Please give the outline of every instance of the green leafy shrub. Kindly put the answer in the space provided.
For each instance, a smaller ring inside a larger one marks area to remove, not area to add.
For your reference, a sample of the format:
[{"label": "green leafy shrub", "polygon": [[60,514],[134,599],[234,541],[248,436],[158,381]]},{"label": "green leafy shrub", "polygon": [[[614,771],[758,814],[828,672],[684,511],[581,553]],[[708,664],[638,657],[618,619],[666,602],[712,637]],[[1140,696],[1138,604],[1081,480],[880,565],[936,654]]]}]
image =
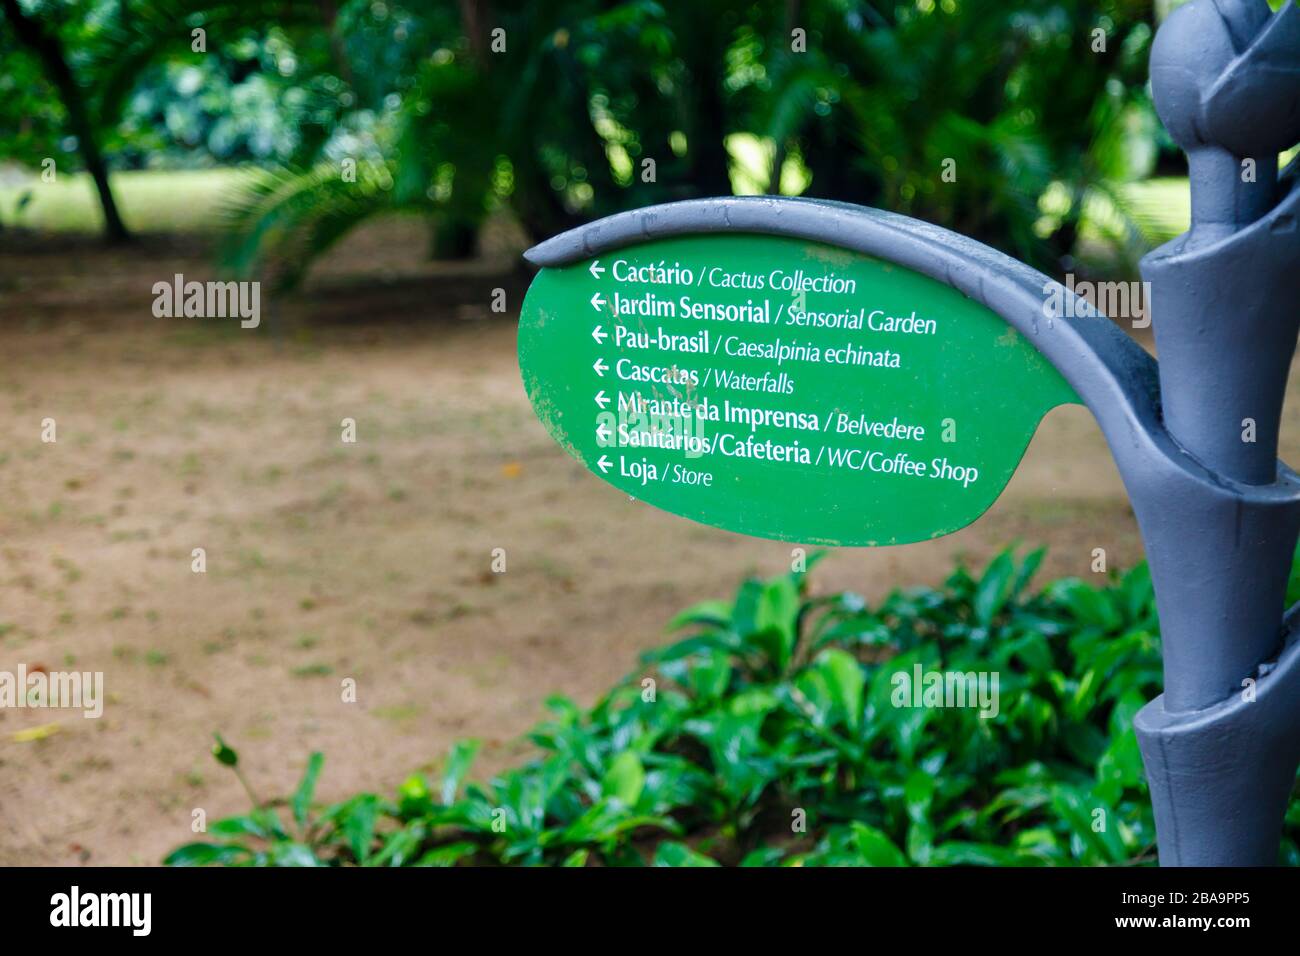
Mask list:
[{"label": "green leafy shrub", "polygon": [[[253,812],[213,823],[210,842],[181,846],[165,859],[172,865],[807,865],[1080,865],[1154,862],[1155,831],[1131,719],[1161,689],[1159,642],[1152,587],[1144,565],[1098,587],[1066,578],[1032,593],[1027,586],[1043,556],[1038,550],[1022,560],[1004,551],[977,577],[959,567],[940,588],[898,590],[873,609],[852,592],[812,597],[804,572],[743,582],[732,601],[707,601],[680,614],[670,626],[682,639],[643,655],[644,666],[587,711],[560,697],[547,702],[552,715],[529,734],[540,755],[484,784],[466,783],[478,744],[455,744],[436,785],[419,775],[410,777],[391,800],[367,792],[318,810],[311,801],[323,758],[313,753],[301,785],[286,805],[256,804]],[[908,676],[922,671],[997,676],[996,717],[969,706],[909,706]],[[1300,812],[1293,808],[1283,849],[1284,861],[1296,862]],[[217,759],[238,771],[237,755],[218,738]]]}]

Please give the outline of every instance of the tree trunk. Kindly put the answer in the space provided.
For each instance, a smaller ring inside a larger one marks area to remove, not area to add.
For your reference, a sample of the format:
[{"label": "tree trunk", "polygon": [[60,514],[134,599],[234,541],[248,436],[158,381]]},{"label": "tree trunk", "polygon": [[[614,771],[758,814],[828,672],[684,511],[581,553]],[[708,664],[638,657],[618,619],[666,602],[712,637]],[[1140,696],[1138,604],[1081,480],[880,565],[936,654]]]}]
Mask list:
[{"label": "tree trunk", "polygon": [[486,70],[489,66],[489,53],[488,26],[493,20],[491,5],[487,0],[459,0],[458,6],[462,27],[469,42],[472,54],[480,67]]},{"label": "tree trunk", "polygon": [[355,88],[355,75],[348,57],[343,37],[337,28],[338,6],[337,0],[321,0],[320,5],[323,20],[334,64],[344,82]]},{"label": "tree trunk", "polygon": [[12,25],[19,42],[29,48],[41,61],[48,78],[57,90],[68,114],[71,129],[76,138],[85,165],[94,182],[104,215],[106,237],[112,242],[122,242],[132,238],[121,218],[112,193],[106,168],[94,127],[85,106],[85,96],[72,74],[57,36],[49,32],[36,20],[25,14],[16,0],[0,0],[0,7]]},{"label": "tree trunk", "polygon": [[445,216],[435,216],[432,220],[432,229],[430,258],[437,261],[448,261],[467,260],[473,258],[478,250],[479,225]]},{"label": "tree trunk", "polygon": [[[787,141],[784,137],[775,143],[770,169],[767,193],[771,195],[781,195],[781,174],[787,154]],[[793,31],[798,25],[800,6],[800,0],[787,0],[785,13],[784,35],[780,41],[785,44],[792,43]],[[783,58],[790,54],[782,53]]]},{"label": "tree trunk", "polygon": [[722,74],[721,54],[701,50],[701,55],[690,65],[697,88],[696,93],[694,134],[688,138],[688,152],[692,159],[692,178],[704,197],[731,196],[730,159],[725,142],[728,125]]}]

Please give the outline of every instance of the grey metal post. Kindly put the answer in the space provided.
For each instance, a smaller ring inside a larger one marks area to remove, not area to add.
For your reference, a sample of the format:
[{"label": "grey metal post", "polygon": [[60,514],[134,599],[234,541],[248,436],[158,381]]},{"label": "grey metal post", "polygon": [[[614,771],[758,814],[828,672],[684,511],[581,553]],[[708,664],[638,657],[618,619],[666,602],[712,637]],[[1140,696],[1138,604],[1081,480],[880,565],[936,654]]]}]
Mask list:
[{"label": "grey metal post", "polygon": [[1277,462],[1279,421],[1300,319],[1300,250],[1294,166],[1279,180],[1276,155],[1300,139],[1300,10],[1293,4],[1274,16],[1264,0],[1194,0],[1175,12],[1156,35],[1151,62],[1152,89],[1161,120],[1189,157],[1193,223],[1189,232],[1145,258],[1142,271],[1151,288],[1164,424],[1171,437],[1229,491],[1217,504],[1209,493],[1177,498],[1149,487],[1134,496],[1158,597],[1164,653],[1165,693],[1141,712],[1137,725],[1156,815],[1162,864],[1275,864],[1281,823],[1300,757],[1300,685],[1282,617],[1290,560],[1300,523],[1293,491],[1295,476]]},{"label": "grey metal post", "polygon": [[[1274,15],[1263,0],[1192,0],[1173,14],[1157,35],[1152,61],[1153,88],[1160,117],[1190,156],[1193,220],[1191,231],[1145,257],[1142,273],[1150,281],[1159,364],[1087,303],[1022,263],[956,233],[905,217],[842,203],[774,198],[724,198],[676,203],[615,215],[548,240],[525,254],[535,266],[559,266],[647,240],[676,235],[745,232],[790,236],[837,245],[900,264],[952,286],[991,309],[1028,338],[1066,379],[1097,419],[1135,507],[1155,585],[1163,641],[1165,692],[1139,713],[1135,723],[1149,780],[1163,865],[1268,865],[1276,862],[1282,821],[1300,760],[1300,607],[1282,615],[1288,574],[1300,524],[1300,477],[1276,459],[1283,396],[1300,325],[1300,160],[1277,175],[1277,152],[1300,141],[1300,7],[1293,2]],[[1052,296],[1071,300],[1064,316],[1045,316],[1044,301]]]}]

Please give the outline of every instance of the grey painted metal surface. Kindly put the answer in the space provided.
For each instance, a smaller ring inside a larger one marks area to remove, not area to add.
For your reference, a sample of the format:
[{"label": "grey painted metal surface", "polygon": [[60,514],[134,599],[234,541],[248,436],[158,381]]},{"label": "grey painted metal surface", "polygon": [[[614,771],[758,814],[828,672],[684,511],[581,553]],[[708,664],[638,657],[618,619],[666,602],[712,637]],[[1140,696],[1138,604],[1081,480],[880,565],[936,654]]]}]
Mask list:
[{"label": "grey painted metal surface", "polygon": [[[546,241],[525,254],[537,266],[559,266],[650,239],[695,233],[754,232],[827,242],[897,263],[953,286],[996,312],[1027,337],[1063,375],[1094,414],[1115,458],[1141,527],[1157,595],[1163,641],[1165,690],[1135,720],[1152,795],[1163,865],[1246,865],[1275,863],[1282,818],[1300,759],[1300,640],[1293,639],[1300,611],[1283,620],[1285,589],[1300,522],[1300,477],[1277,461],[1278,424],[1300,316],[1300,166],[1277,176],[1276,152],[1300,139],[1300,6],[1271,15],[1263,0],[1193,0],[1170,18],[1157,37],[1152,59],[1153,85],[1161,118],[1190,156],[1194,223],[1190,232],[1146,257],[1142,271],[1151,284],[1159,365],[1107,318],[1037,271],[964,236],[896,214],[833,202],[768,198],[731,198],[682,202],[616,215]],[[1075,301],[1064,317],[1047,318],[1043,304],[1052,293]],[[1243,179],[1243,161],[1257,154],[1255,183]],[[1244,419],[1254,420],[1255,441],[1243,441]]]},{"label": "grey painted metal surface", "polygon": [[[1275,864],[1282,820],[1300,754],[1300,666],[1292,629],[1277,622],[1300,518],[1294,499],[1266,506],[1260,495],[1295,487],[1295,476],[1276,462],[1280,413],[1300,321],[1300,187],[1295,166],[1278,178],[1276,155],[1300,139],[1300,9],[1293,2],[1275,15],[1262,0],[1195,0],[1174,12],[1156,37],[1151,64],[1153,94],[1162,121],[1190,159],[1193,223],[1189,232],[1146,257],[1142,273],[1151,284],[1164,420],[1170,436],[1225,481],[1246,482],[1254,491],[1235,490],[1236,508],[1203,516],[1186,512],[1195,499],[1171,498],[1168,506],[1135,496],[1157,588],[1165,657],[1165,693],[1141,711],[1136,722],[1156,816],[1162,864]],[[1249,420],[1255,427],[1254,442],[1242,441]]]}]

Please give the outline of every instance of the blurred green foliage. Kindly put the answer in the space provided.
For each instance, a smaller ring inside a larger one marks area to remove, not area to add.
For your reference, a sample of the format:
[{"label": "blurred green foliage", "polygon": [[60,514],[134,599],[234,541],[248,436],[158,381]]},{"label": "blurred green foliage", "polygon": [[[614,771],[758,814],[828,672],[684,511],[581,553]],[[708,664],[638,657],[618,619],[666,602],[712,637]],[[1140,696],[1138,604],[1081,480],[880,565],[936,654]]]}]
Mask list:
[{"label": "blurred green foliage", "polygon": [[[338,81],[333,79],[326,6],[297,0],[147,0],[17,0],[17,7],[58,44],[114,169],[199,166],[248,161],[288,162],[314,155],[349,108],[349,98],[336,96]],[[46,155],[57,158],[61,167],[77,168],[78,143],[48,69],[36,52],[19,41],[10,18],[0,15],[0,158],[21,160],[34,167]]]},{"label": "blurred green foliage", "polygon": [[[266,171],[232,206],[226,263],[240,273],[269,272],[292,284],[317,256],[357,224],[378,213],[412,213],[428,219],[436,255],[470,255],[484,217],[508,208],[534,240],[598,216],[662,201],[731,193],[738,143],[759,156],[755,187],[775,191],[778,180],[815,196],[884,207],[956,228],[1050,270],[1069,262],[1088,200],[1101,195],[1135,236],[1121,185],[1150,171],[1161,140],[1144,87],[1153,13],[1150,0],[910,0],[787,0],[777,3],[663,0],[498,0],[489,4],[434,0],[311,2],[300,0],[4,0],[18,4],[61,41],[110,165],[118,168],[252,162]],[[85,145],[69,134],[66,110],[42,65],[0,18],[0,154],[36,167],[43,156],[70,157]],[[203,31],[204,50],[194,50],[195,30]]]},{"label": "blurred green foliage", "polygon": [[[1160,692],[1160,648],[1152,587],[1145,565],[1095,586],[1070,578],[1030,590],[1042,551],[1020,558],[1003,552],[977,576],[959,567],[941,587],[894,591],[875,609],[850,592],[814,597],[803,572],[743,583],[731,601],[708,601],[679,614],[670,625],[682,638],[643,656],[643,667],[588,710],[560,697],[548,702],[552,715],[528,734],[540,755],[481,784],[467,782],[477,743],[456,743],[437,782],[416,774],[390,799],[366,792],[318,809],[312,801],[323,758],[313,754],[301,785],[287,804],[264,804],[210,826],[211,840],[179,847],[166,858],[170,865],[303,865],[1082,865],[1154,863],[1155,831],[1132,719],[1140,707]],[[997,716],[982,716],[979,707],[912,706],[898,675],[912,675],[917,664],[923,671],[998,674]],[[1300,801],[1289,812],[1281,861],[1300,864]]]}]

